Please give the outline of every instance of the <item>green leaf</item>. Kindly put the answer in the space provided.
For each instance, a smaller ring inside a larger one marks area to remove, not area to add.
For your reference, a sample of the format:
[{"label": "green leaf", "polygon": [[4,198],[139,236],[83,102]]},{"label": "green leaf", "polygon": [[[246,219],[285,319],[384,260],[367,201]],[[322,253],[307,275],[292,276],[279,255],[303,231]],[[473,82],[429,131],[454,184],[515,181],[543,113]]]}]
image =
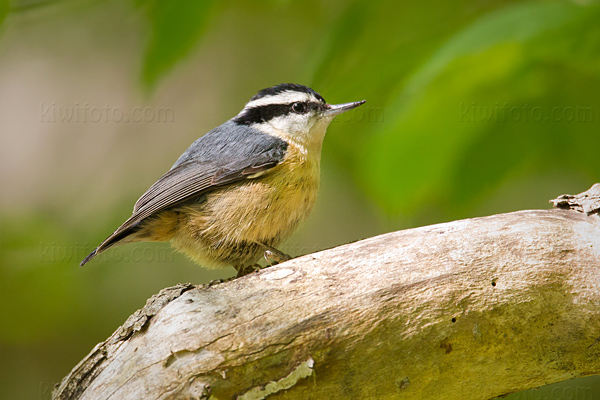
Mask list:
[{"label": "green leaf", "polygon": [[363,0],[355,0],[347,4],[333,22],[329,24],[328,32],[317,42],[310,68],[305,69],[313,75],[307,80],[331,102],[343,102],[367,98],[367,104],[359,109],[337,118],[333,123],[343,126],[343,132],[337,133],[337,127],[333,127],[324,145],[325,157],[334,159],[348,170],[360,175],[365,166],[358,155],[365,144],[371,141],[371,135],[381,136],[384,120],[390,120],[388,99],[396,97],[399,86],[418,66],[423,64],[450,36],[485,13],[505,6],[506,0],[493,0],[473,6],[473,2],[466,0],[457,0],[451,3],[439,1],[435,3],[434,12],[430,3],[386,1],[375,2]]},{"label": "green leaf", "polygon": [[509,42],[518,43],[526,41],[548,30],[558,28],[586,10],[583,8],[567,2],[554,1],[542,3],[534,2],[504,8],[483,17],[452,38],[438,51],[431,58],[412,78],[403,90],[407,95],[416,93],[455,60],[463,56],[486,50],[495,45]]},{"label": "green leaf", "polygon": [[[510,6],[482,17],[458,33],[436,51],[424,65],[398,86],[385,109],[385,126],[374,126],[374,131],[360,151],[356,173],[364,189],[390,214],[410,214],[419,209],[430,209],[437,204],[449,204],[456,216],[471,204],[471,200],[488,194],[507,178],[553,169],[559,154],[570,156],[567,171],[600,177],[600,170],[593,161],[589,148],[598,148],[597,122],[600,103],[590,88],[600,87],[600,27],[596,22],[600,13],[598,5],[582,6],[565,2],[536,2]],[[587,122],[553,121],[550,114],[555,107],[561,112],[581,106],[591,112]],[[534,121],[531,114],[533,106],[541,112],[541,120]],[[505,114],[514,108],[520,115],[513,117]]]},{"label": "green leaf", "polygon": [[152,89],[162,77],[166,74],[182,59],[190,53],[201,37],[215,8],[215,0],[172,0],[168,1],[150,0],[139,3],[145,8],[150,24],[150,37],[143,63],[142,79],[147,88]]}]

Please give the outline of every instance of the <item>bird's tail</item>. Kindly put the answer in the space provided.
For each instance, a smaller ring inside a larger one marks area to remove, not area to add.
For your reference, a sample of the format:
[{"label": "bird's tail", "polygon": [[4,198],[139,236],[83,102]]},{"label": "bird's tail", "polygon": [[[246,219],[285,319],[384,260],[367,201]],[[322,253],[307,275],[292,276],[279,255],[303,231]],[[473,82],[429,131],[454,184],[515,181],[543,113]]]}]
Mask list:
[{"label": "bird's tail", "polygon": [[94,257],[100,253],[113,246],[119,244],[124,244],[136,241],[131,235],[135,233],[139,230],[139,223],[122,230],[123,225],[105,240],[95,249],[82,260],[79,267],[83,267],[87,263]]},{"label": "bird's tail", "polygon": [[80,266],[81,267],[82,267],[95,256],[98,254],[98,248],[96,248],[81,261]]}]

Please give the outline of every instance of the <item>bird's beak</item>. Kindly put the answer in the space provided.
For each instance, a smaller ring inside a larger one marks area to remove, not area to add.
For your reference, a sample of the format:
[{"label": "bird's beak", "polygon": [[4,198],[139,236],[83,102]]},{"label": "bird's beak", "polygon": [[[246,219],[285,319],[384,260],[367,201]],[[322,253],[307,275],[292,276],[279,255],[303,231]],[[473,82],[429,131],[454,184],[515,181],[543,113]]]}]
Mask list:
[{"label": "bird's beak", "polygon": [[335,116],[357,107],[365,103],[366,99],[361,101],[334,105],[326,104],[323,113],[326,116]]}]

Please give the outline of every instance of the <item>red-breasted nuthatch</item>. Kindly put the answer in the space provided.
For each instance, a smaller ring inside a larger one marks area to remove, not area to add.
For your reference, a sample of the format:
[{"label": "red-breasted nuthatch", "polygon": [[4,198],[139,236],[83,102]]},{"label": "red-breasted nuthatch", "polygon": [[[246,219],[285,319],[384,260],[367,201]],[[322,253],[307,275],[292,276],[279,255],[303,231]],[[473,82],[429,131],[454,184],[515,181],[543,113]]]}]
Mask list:
[{"label": "red-breasted nuthatch", "polygon": [[327,104],[323,97],[311,88],[297,84],[281,84],[260,91],[249,101],[238,115],[196,140],[175,163],[172,168],[145,192],[134,206],[133,215],[81,262],[81,267],[99,253],[115,245],[141,241],[166,241],[202,266],[209,268],[233,266],[241,273],[245,268],[254,264],[263,256],[280,261],[290,258],[274,248],[292,233],[308,216],[316,200],[320,178],[320,163],[322,143],[328,126],[335,116],[362,105],[365,101],[333,105]]}]

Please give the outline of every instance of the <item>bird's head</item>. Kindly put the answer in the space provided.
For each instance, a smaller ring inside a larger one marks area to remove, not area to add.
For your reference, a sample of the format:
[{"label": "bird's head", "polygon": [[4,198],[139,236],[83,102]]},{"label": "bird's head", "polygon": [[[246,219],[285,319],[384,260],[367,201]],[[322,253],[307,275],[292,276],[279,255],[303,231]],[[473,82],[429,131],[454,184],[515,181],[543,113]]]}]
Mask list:
[{"label": "bird's head", "polygon": [[328,104],[320,94],[307,86],[286,83],[263,89],[250,99],[243,109],[233,120],[237,124],[250,126],[263,132],[274,135],[286,140],[295,142],[307,148],[318,147],[319,152],[327,127],[335,116],[362,105],[365,101],[354,102],[334,105]]}]

